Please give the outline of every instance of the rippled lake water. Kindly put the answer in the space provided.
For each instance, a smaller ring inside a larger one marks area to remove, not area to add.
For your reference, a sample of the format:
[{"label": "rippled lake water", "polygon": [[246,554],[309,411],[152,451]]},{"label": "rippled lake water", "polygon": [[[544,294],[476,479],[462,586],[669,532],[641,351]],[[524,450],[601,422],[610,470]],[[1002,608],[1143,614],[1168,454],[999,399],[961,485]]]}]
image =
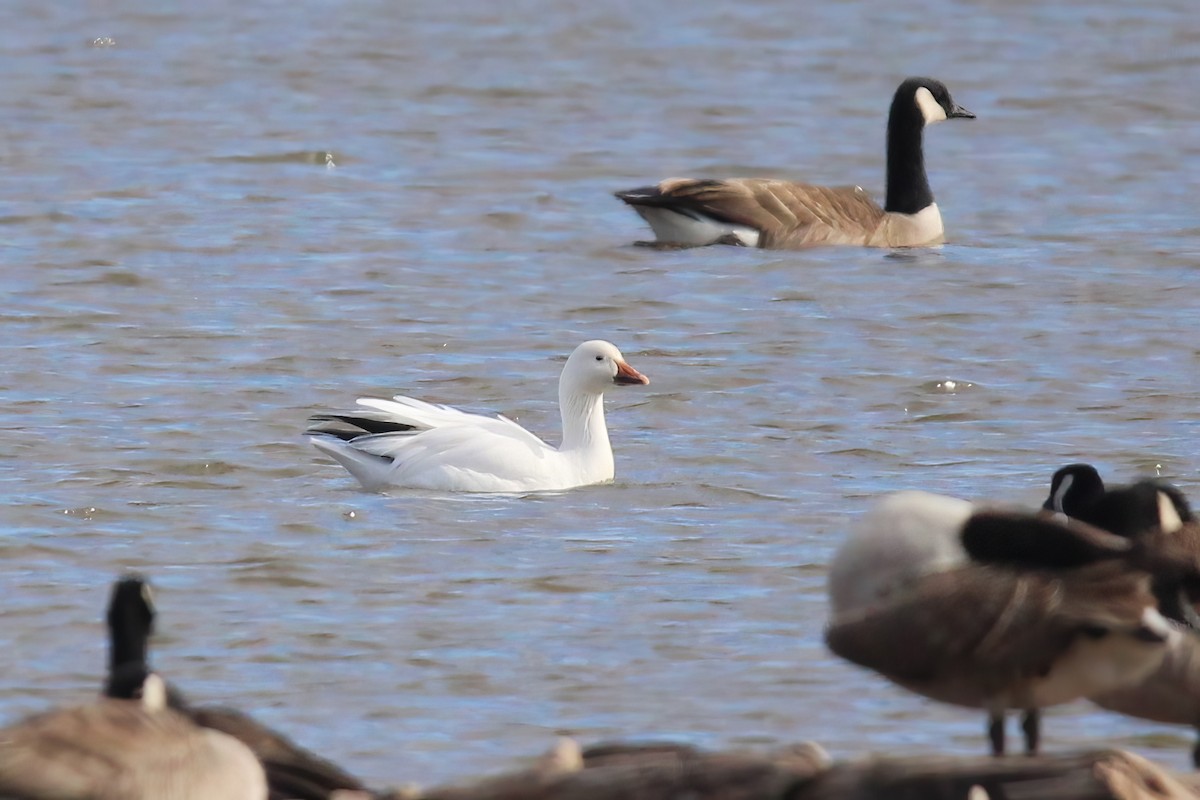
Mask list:
[{"label": "rippled lake water", "polygon": [[[369,2],[213,2],[173,11],[152,3],[15,2],[0,29],[0,174],[2,467],[0,718],[91,696],[104,668],[102,614],[110,580],[126,568],[148,573],[160,591],[156,665],[195,699],[236,704],[375,782],[432,782],[500,768],[546,747],[552,738],[673,737],[717,748],[818,738],[839,758],[873,751],[982,753],[982,715],[928,703],[834,659],[821,646],[826,565],[850,521],[875,494],[910,487],[1011,502],[1039,502],[1057,465],[1088,459],[1117,481],[1159,473],[1197,495],[1200,406],[1200,109],[1200,19],[1191,0],[1062,2],[802,3]],[[511,416],[551,440],[558,434],[555,382],[563,359],[580,340],[612,339],[653,384],[611,392],[608,410],[618,469],[616,484],[530,498],[366,493],[300,438],[308,415],[368,395],[405,394]],[[947,246],[902,254],[844,248],[785,253],[726,248],[667,252],[629,246],[649,231],[609,193],[672,175],[770,175],[883,190],[883,124],[894,86],[908,74],[939,76],[978,120],[937,126],[926,137],[930,178],[947,226]],[[1182,768],[1191,733],[1118,717],[1079,703],[1050,712],[1044,729],[1050,750],[1101,743],[1135,747]]]}]

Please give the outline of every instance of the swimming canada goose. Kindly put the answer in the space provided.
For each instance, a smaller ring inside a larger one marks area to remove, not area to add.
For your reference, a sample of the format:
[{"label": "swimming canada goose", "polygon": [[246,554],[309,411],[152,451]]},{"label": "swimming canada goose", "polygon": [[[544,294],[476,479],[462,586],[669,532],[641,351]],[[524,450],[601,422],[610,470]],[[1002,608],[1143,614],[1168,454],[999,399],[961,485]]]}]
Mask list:
[{"label": "swimming canada goose", "polygon": [[[260,724],[244,713],[228,708],[190,706],[176,688],[168,686],[166,690],[166,704],[199,726],[229,735],[247,746],[266,770],[270,800],[325,800],[338,790],[365,790],[363,784],[330,762],[297,745],[286,737]],[[109,672],[104,693],[111,698],[131,698],[140,687],[139,676],[147,672],[148,640],[153,630],[155,611],[149,585],[139,576],[126,576],[114,585],[108,611],[110,642]]]},{"label": "swimming canada goose", "polygon": [[[1044,509],[1086,521],[1124,536],[1145,536],[1150,531],[1158,531],[1179,548],[1200,554],[1200,529],[1183,494],[1173,486],[1156,480],[1143,480],[1128,486],[1107,489],[1094,467],[1086,464],[1072,464],[1057,470]],[[1139,683],[1089,698],[1104,708],[1131,716],[1163,723],[1191,725],[1197,729],[1198,736],[1192,752],[1193,764],[1200,769],[1200,618],[1195,607],[1200,594],[1196,581],[1169,574],[1156,577],[1154,589],[1161,610],[1184,634],[1169,649],[1160,666]]]},{"label": "swimming canada goose", "polygon": [[[554,491],[611,481],[616,471],[605,419],[603,396],[613,386],[649,384],[649,379],[628,364],[615,345],[598,339],[581,343],[569,356],[559,377],[558,392],[563,431],[561,445],[554,448],[508,418],[473,414],[403,396],[390,399],[360,398],[357,403],[369,410],[315,415],[307,432],[312,444],[338,461],[368,490],[377,491],[392,487],[471,492],[515,492]],[[329,422],[352,427],[350,431],[329,429]]]},{"label": "swimming canada goose", "polygon": [[165,705],[165,690],[158,676],[143,672],[140,684],[127,686],[140,700],[101,699],[97,702],[37,714],[0,730],[0,797],[27,800],[210,800],[265,800],[268,795],[263,767],[247,747],[226,734],[200,727]]},{"label": "swimming canada goose", "polygon": [[853,530],[832,562],[829,581],[832,614],[825,640],[834,654],[879,673],[900,686],[938,701],[986,710],[992,754],[1001,755],[1005,748],[1004,715],[1008,709],[1022,710],[1026,751],[1035,754],[1039,748],[1040,709],[1135,683],[1156,668],[1179,635],[1157,611],[1144,561],[1153,560],[1139,544],[1081,523],[1052,521],[1030,513],[979,509],[964,500],[914,491],[891,494],[876,504]]},{"label": "swimming canada goose", "polygon": [[944,242],[944,226],[927,179],[922,142],[924,127],[953,117],[973,119],[975,115],[955,103],[944,83],[931,78],[911,77],[900,84],[893,98],[888,121],[886,202],[882,209],[859,186],[825,187],[783,180],[750,178],[718,180],[671,178],[654,185],[615,193],[651,224],[657,243],[690,246],[729,244],[774,249],[795,249],[818,245],[855,245],[877,247],[905,247],[934,245]]}]

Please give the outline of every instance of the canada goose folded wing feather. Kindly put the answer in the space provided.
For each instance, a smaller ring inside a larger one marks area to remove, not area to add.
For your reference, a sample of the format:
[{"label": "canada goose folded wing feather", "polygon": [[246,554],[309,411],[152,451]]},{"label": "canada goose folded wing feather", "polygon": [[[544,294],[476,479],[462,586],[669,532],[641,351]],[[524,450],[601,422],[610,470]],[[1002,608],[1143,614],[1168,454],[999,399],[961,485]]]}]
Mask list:
[{"label": "canada goose folded wing feather", "polygon": [[1128,557],[1133,544],[1127,539],[1084,523],[1072,520],[1064,521],[1031,516],[1027,513],[990,510],[973,514],[964,525],[961,534],[962,545],[972,559],[979,562],[1065,569],[1111,559]]},{"label": "canada goose folded wing feather", "polygon": [[643,204],[696,212],[721,220],[756,229],[761,232],[760,247],[774,248],[843,243],[866,244],[884,220],[885,212],[864,190],[857,186],[829,187],[772,179],[740,179],[710,180],[676,178],[663,181],[658,185],[659,195],[652,203],[642,199]]},{"label": "canada goose folded wing feather", "polygon": [[912,590],[881,603],[834,617],[826,632],[826,642],[835,654],[901,682],[933,682],[945,676],[975,675],[984,691],[1001,688],[1015,681],[1045,675],[1059,656],[1080,636],[1100,634],[1114,629],[1135,630],[1140,626],[1145,609],[1153,604],[1148,578],[1118,563],[1104,563],[1064,572],[1034,571],[1022,573],[989,566],[969,566],[927,575]]}]

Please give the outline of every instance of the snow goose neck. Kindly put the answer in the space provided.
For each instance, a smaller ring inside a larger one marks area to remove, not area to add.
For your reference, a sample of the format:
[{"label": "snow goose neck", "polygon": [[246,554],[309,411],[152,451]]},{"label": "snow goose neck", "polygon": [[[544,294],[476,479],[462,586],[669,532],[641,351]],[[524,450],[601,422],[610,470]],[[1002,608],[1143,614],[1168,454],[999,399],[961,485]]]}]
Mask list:
[{"label": "snow goose neck", "polygon": [[603,394],[614,385],[644,385],[650,381],[626,362],[618,348],[607,341],[591,340],[579,345],[568,358],[559,379],[559,401],[563,430],[561,446],[554,448],[507,418],[477,415],[399,395],[391,400],[362,397],[356,402],[366,410],[314,415],[308,434],[313,445],[342,464],[367,490],[378,491],[393,487],[472,492],[514,492],[553,491],[609,481],[614,477],[614,461],[604,415]]},{"label": "snow goose neck", "polygon": [[1136,683],[1157,668],[1180,634],[1157,611],[1147,564],[1158,557],[1137,543],[1078,522],[1063,523],[1028,513],[980,509],[965,501],[919,492],[902,492],[884,498],[862,519],[832,562],[829,583],[832,612],[825,639],[834,654],[879,673],[902,687],[942,702],[986,710],[993,754],[1004,753],[1004,712],[1022,709],[1027,752],[1035,753],[1039,747],[1040,709]]}]

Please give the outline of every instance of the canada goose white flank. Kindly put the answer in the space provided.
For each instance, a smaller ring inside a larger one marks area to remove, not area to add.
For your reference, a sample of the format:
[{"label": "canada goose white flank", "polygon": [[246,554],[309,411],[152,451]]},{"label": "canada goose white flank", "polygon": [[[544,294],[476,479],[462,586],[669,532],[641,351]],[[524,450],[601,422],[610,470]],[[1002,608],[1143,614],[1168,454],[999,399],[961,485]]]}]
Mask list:
[{"label": "canada goose white flank", "polygon": [[1004,717],[1007,710],[1022,710],[1026,750],[1035,754],[1039,748],[1040,709],[1135,683],[1155,669],[1179,634],[1157,611],[1141,549],[1133,542],[1081,523],[1063,523],[1030,513],[979,509],[964,500],[912,491],[886,496],[861,519],[832,562],[829,585],[832,613],[825,638],[833,653],[879,673],[903,687],[936,700],[986,710],[991,751],[998,756],[1005,750]]},{"label": "canada goose white flank", "polygon": [[562,444],[554,448],[510,419],[469,413],[403,396],[391,399],[361,398],[356,401],[364,410],[315,415],[307,432],[313,445],[342,464],[367,490],[378,491],[393,487],[470,492],[514,492],[551,491],[611,481],[615,475],[614,459],[605,419],[603,395],[612,386],[649,384],[649,379],[628,364],[614,344],[594,339],[578,346],[569,356],[559,378],[559,405],[562,422]]},{"label": "canada goose white flank", "polygon": [[851,245],[877,247],[906,247],[936,245],[944,241],[944,227],[927,178],[922,143],[924,127],[948,119],[972,119],[975,115],[955,103],[944,83],[931,78],[915,77],[904,80],[895,92],[888,117],[886,199],[882,208],[859,186],[827,187],[776,179],[742,178],[715,180],[672,177],[655,185],[617,192],[616,196],[634,208],[652,227],[657,243],[690,246],[726,244],[775,249],[795,249],[818,245]]}]

